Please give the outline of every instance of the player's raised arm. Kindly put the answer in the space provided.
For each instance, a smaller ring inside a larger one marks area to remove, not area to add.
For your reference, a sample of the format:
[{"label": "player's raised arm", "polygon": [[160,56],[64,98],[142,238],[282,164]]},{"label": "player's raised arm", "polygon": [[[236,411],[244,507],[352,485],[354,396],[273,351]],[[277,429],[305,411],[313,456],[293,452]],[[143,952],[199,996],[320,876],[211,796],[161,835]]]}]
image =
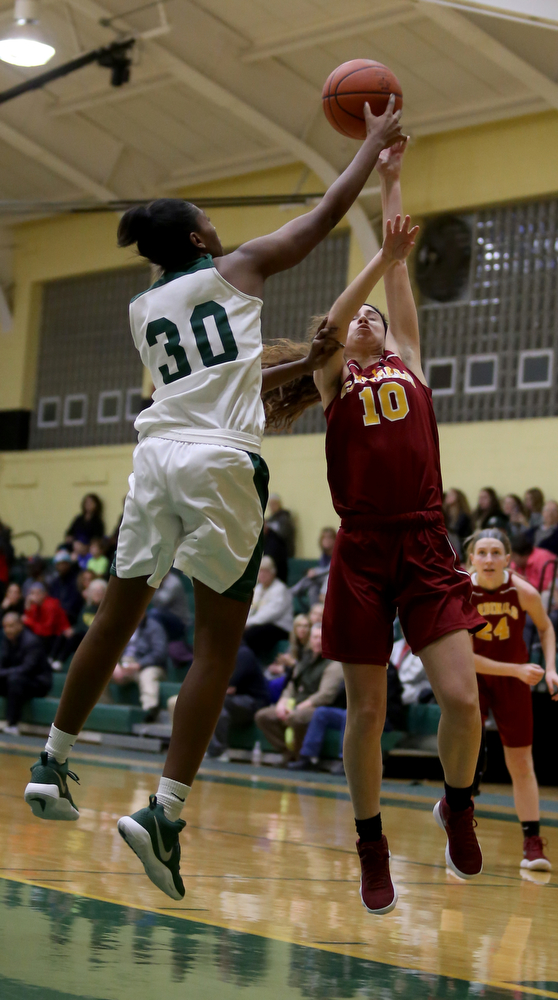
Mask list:
[{"label": "player's raised arm", "polygon": [[288,223],[272,234],[249,241],[221,260],[219,268],[223,276],[239,287],[239,282],[249,274],[263,281],[272,274],[290,268],[304,259],[328,234],[340,221],[354,203],[375,165],[381,150],[403,138],[399,122],[400,112],[393,112],[395,99],[392,94],[384,114],[378,118],[371,114],[369,107],[365,105],[367,136],[351,163],[329,188],[317,206],[306,214]]},{"label": "player's raised arm", "polygon": [[[406,263],[403,261],[389,271],[384,281],[389,317],[389,327],[386,346],[389,350],[393,350],[421,381],[427,383],[421,365],[419,328],[417,312]],[[387,220],[403,213],[400,177],[402,161],[406,146],[406,141],[401,141],[382,151],[379,156],[377,167],[381,182],[384,233]]]},{"label": "player's raised arm", "polygon": [[[337,339],[344,344],[350,322],[368,298],[373,289],[397,262],[404,261],[414,245],[418,227],[411,227],[410,217],[406,217],[402,224],[400,216],[397,216],[393,223],[388,219],[383,247],[337,299],[329,311],[327,319],[327,327],[335,329]],[[328,404],[332,393],[336,393],[343,369],[344,362],[342,354],[335,354],[313,375],[325,408]]]}]

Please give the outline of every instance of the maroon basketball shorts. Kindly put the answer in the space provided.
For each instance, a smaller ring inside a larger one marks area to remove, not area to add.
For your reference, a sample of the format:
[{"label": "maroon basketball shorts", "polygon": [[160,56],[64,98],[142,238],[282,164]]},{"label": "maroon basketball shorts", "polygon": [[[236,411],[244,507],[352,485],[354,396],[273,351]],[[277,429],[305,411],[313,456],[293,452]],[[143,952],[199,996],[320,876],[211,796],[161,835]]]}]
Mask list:
[{"label": "maroon basketball shorts", "polygon": [[482,718],[485,722],[491,709],[499,732],[502,744],[509,747],[524,747],[531,746],[533,741],[533,714],[531,688],[516,677],[477,674],[479,697]]},{"label": "maroon basketball shorts", "polygon": [[417,653],[435,640],[453,631],[464,629],[474,633],[484,627],[485,622],[470,602],[471,586],[469,574],[457,568],[457,560],[441,517],[437,512],[421,512],[396,518],[376,518],[359,515],[344,519],[338,534],[331,564],[323,619],[322,648],[325,657],[349,663],[383,664],[388,662],[393,644],[393,622],[397,613],[404,633],[413,653]]}]

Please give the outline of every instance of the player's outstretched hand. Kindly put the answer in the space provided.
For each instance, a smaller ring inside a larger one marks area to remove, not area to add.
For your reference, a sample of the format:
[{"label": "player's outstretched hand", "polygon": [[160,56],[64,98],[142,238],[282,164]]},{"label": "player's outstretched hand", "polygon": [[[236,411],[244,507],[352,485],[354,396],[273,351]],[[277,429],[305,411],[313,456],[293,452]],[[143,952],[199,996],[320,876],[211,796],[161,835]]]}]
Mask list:
[{"label": "player's outstretched hand", "polygon": [[328,317],[324,317],[312,342],[306,361],[306,366],[308,374],[325,366],[329,359],[340,350],[344,348],[344,344],[336,338],[338,328],[327,325],[328,321]]},{"label": "player's outstretched hand", "polygon": [[391,94],[384,114],[380,116],[374,116],[367,101],[364,105],[364,115],[366,126],[366,138],[375,142],[380,139],[383,148],[389,147],[407,138],[402,131],[400,123],[401,109],[394,113],[395,99],[395,95]]},{"label": "player's outstretched hand", "polygon": [[558,673],[554,669],[550,669],[546,671],[545,678],[548,689],[553,701],[558,701]]},{"label": "player's outstretched hand", "polygon": [[386,225],[386,231],[382,248],[382,256],[392,263],[405,260],[415,243],[415,238],[419,230],[418,225],[410,229],[411,220],[408,215],[401,224],[401,216],[397,215],[394,222],[388,219]]},{"label": "player's outstretched hand", "polygon": [[539,665],[531,663],[518,664],[518,671],[517,675],[519,679],[530,686],[538,684],[543,677],[545,672]]},{"label": "player's outstretched hand", "polygon": [[382,150],[377,161],[376,168],[382,180],[388,181],[390,180],[394,181],[399,179],[402,165],[403,158],[408,142],[408,137],[405,137],[391,146]]}]

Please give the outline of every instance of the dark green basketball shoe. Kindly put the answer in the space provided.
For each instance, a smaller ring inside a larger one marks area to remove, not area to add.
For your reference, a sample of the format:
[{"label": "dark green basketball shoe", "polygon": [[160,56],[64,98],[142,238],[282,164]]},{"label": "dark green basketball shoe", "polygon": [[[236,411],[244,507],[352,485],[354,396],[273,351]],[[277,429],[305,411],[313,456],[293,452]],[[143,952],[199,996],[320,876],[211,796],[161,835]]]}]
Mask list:
[{"label": "dark green basketball shoe", "polygon": [[42,819],[71,821],[79,819],[79,812],[74,803],[68,788],[67,779],[70,778],[79,784],[79,779],[76,774],[68,769],[68,763],[61,764],[45,750],[41,752],[39,760],[31,767],[31,781],[27,784],[24,794],[25,801],[29,804],[34,815]]},{"label": "dark green basketball shoe", "polygon": [[179,871],[180,853],[179,835],[186,825],[185,820],[170,821],[165,815],[163,806],[157,803],[157,795],[149,795],[149,806],[136,812],[131,816],[120,817],[117,826],[120,834],[142,862],[147,875],[156,886],[174,900],[181,900],[186,892]]}]

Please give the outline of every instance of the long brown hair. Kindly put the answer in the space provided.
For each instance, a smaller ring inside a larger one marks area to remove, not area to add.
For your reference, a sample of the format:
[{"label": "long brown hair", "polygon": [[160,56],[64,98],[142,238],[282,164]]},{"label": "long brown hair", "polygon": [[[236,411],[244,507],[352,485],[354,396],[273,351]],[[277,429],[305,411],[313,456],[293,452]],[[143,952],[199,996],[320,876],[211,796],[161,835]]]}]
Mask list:
[{"label": "long brown hair", "polygon": [[[274,389],[264,394],[263,398],[266,420],[266,429],[278,432],[292,429],[292,425],[307,409],[320,401],[320,395],[314,382],[313,375],[309,374]],[[262,368],[267,368],[303,359],[307,356],[311,343],[324,317],[316,316],[310,322],[305,341],[296,342],[286,339],[279,339],[263,345]]]}]

